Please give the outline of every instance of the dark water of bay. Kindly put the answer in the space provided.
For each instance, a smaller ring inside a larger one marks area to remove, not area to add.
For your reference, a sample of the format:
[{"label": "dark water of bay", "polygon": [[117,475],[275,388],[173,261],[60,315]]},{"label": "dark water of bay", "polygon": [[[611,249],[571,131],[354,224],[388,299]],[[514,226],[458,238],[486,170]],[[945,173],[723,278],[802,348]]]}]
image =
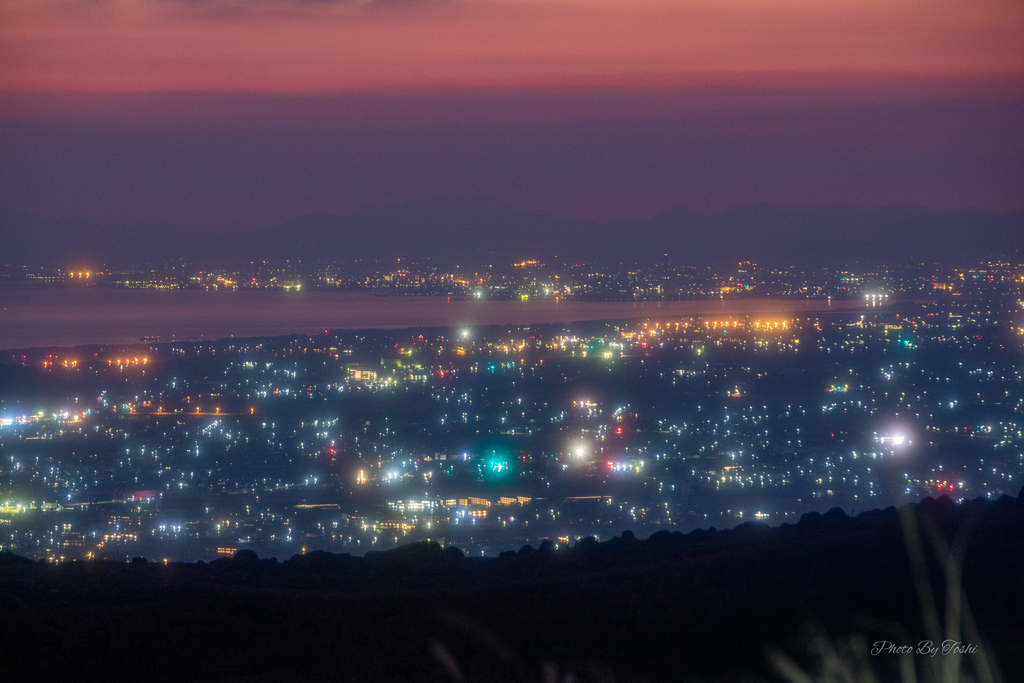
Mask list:
[{"label": "dark water of bay", "polygon": [[382,297],[359,293],[311,291],[301,292],[269,291],[214,292],[89,289],[11,289],[0,289],[0,349],[115,343],[137,343],[144,337],[168,341],[322,333],[327,329],[389,329],[436,326],[445,327],[501,324],[520,325],[602,320],[720,314],[737,316],[795,314],[864,307],[861,301],[730,300],[659,302],[624,302],[451,300],[446,297]]}]

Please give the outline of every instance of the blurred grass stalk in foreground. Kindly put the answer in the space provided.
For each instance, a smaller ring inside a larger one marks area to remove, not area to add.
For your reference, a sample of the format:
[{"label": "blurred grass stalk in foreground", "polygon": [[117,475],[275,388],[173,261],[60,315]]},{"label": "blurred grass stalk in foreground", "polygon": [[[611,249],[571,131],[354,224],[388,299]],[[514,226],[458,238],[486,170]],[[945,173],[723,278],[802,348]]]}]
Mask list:
[{"label": "blurred grass stalk in foreground", "polygon": [[[860,619],[866,628],[891,635],[897,645],[911,645],[910,651],[899,653],[900,682],[905,683],[1002,683],[996,665],[986,654],[987,648],[978,631],[963,588],[962,577],[963,560],[975,521],[969,518],[958,526],[951,545],[947,543],[933,521],[926,516],[919,517],[914,506],[907,505],[900,509],[901,525],[927,640],[940,649],[941,657],[917,653],[920,642],[913,639],[911,634],[903,625],[871,618]],[[776,670],[784,679],[793,683],[874,683],[888,679],[877,675],[870,653],[873,646],[861,634],[833,640],[819,627],[810,641],[811,654],[819,660],[821,670],[813,674],[804,670],[787,655],[777,650],[769,651],[769,657]],[[922,530],[938,562],[945,570],[945,629],[940,628],[940,618],[928,569]],[[960,643],[965,636],[965,645],[977,646],[966,658],[957,647],[941,653],[943,643]],[[923,662],[918,673],[918,658]]]}]

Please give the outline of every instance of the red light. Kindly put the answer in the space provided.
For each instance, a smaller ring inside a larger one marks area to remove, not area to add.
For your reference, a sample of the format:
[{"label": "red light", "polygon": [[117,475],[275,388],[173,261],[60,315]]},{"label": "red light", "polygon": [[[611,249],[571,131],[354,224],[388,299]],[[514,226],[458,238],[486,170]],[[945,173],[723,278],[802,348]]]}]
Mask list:
[{"label": "red light", "polygon": [[623,428],[619,427],[616,429],[616,433],[618,434],[622,434],[622,429]]}]

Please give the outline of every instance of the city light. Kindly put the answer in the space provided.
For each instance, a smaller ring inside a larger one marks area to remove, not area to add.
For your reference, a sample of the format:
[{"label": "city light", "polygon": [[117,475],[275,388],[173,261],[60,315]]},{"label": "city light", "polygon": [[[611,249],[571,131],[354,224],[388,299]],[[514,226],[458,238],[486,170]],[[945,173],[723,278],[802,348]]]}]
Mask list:
[{"label": "city light", "polygon": [[[511,324],[369,330],[333,329],[318,322],[315,336],[158,342],[62,350],[14,350],[6,361],[44,386],[65,387],[64,393],[25,395],[18,384],[2,384],[0,476],[10,502],[0,514],[0,540],[30,554],[103,557],[149,538],[161,556],[201,558],[217,546],[289,554],[293,544],[358,553],[411,541],[425,530],[438,537],[455,527],[473,529],[473,550],[493,553],[515,538],[565,537],[564,519],[596,531],[610,524],[649,530],[714,519],[721,529],[750,519],[795,523],[805,510],[899,504],[941,491],[957,498],[997,497],[1020,489],[1023,434],[1013,415],[1024,406],[1013,345],[1019,294],[1014,290],[1007,304],[953,296],[866,311],[861,303],[828,311],[811,304],[789,314],[742,300],[735,310],[727,300],[697,313],[574,324]],[[505,301],[564,289],[553,276],[531,288],[505,290]],[[486,274],[460,275],[465,297],[487,288]],[[42,528],[23,510],[61,516],[57,527]],[[203,508],[172,508],[169,502],[203,496]],[[508,277],[535,277],[546,267],[538,264]],[[758,505],[717,507],[736,499],[757,500]],[[887,458],[900,461],[899,475],[881,465]],[[103,523],[93,523],[99,502],[107,507]],[[248,280],[221,272],[217,284]],[[851,287],[862,276],[848,273],[842,286]],[[416,273],[403,262],[400,283]],[[949,453],[973,454],[954,465]],[[175,540],[173,554],[158,544]],[[758,286],[747,272],[742,285]]]}]

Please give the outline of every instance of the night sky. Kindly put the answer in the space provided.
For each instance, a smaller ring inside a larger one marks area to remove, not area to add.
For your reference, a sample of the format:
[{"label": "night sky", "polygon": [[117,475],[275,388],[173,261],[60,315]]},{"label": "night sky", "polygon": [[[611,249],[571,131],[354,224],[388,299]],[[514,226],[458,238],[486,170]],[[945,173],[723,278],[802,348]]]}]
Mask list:
[{"label": "night sky", "polygon": [[0,10],[0,209],[58,219],[140,225],[244,226],[277,224],[306,213],[335,213],[431,198],[462,201],[494,200],[518,209],[581,220],[643,219],[675,206],[710,212],[761,201],[792,206],[913,204],[1003,212],[1024,209],[1024,6],[1017,0],[861,0],[757,2],[725,0],[4,0]]}]

